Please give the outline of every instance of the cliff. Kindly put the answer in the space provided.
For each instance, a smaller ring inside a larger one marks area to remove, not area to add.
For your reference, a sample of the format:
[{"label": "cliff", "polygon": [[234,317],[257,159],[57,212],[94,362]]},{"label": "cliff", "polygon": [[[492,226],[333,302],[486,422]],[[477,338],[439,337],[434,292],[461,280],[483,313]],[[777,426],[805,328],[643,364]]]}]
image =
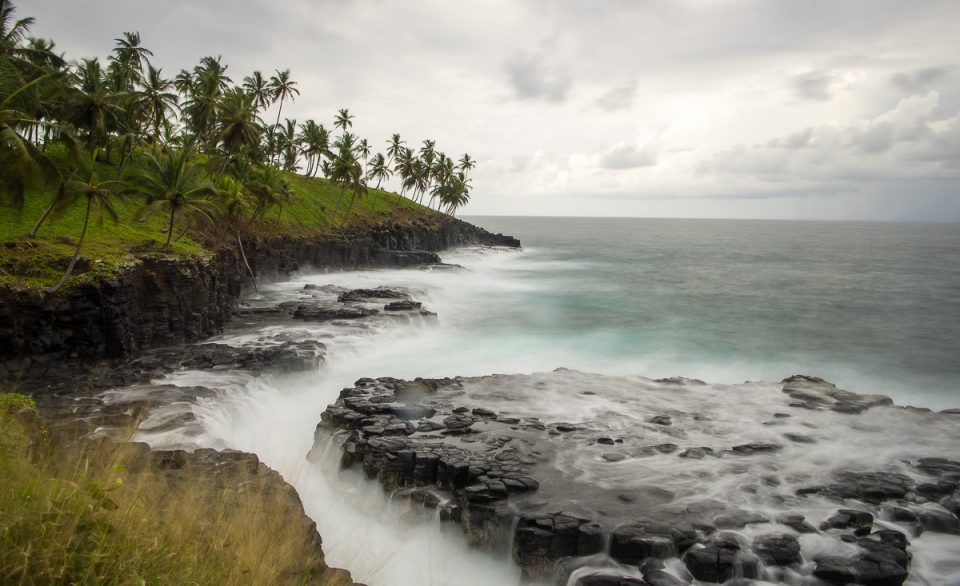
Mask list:
[{"label": "cliff", "polygon": [[[250,286],[249,274],[236,247],[208,256],[187,257],[146,254],[127,264],[114,276],[97,278],[52,295],[35,288],[0,288],[0,380],[16,381],[45,376],[50,369],[60,369],[65,361],[128,358],[147,348],[198,340],[218,333],[230,317],[244,288]],[[401,267],[440,262],[436,251],[473,244],[519,247],[517,239],[488,232],[458,219],[382,225],[363,232],[311,237],[274,237],[245,242],[244,248],[248,263],[262,282],[309,270],[341,270],[380,267]]]}]

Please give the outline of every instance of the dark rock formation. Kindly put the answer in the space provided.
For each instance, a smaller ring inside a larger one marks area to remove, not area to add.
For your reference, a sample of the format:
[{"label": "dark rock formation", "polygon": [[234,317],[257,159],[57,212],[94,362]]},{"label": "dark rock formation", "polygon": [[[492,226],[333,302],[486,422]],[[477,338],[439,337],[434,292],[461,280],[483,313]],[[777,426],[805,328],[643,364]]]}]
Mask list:
[{"label": "dark rock formation", "polygon": [[[219,332],[236,309],[239,296],[248,280],[247,270],[231,249],[208,258],[177,258],[155,254],[136,257],[114,277],[92,280],[52,295],[35,289],[0,288],[0,380],[17,381],[60,375],[80,362],[134,357],[145,349],[199,340]],[[244,242],[248,262],[261,280],[273,280],[303,269],[326,270],[427,265],[441,264],[436,251],[467,245],[519,247],[518,241],[451,218],[439,222],[377,228],[372,233],[312,238],[282,238]]]}]

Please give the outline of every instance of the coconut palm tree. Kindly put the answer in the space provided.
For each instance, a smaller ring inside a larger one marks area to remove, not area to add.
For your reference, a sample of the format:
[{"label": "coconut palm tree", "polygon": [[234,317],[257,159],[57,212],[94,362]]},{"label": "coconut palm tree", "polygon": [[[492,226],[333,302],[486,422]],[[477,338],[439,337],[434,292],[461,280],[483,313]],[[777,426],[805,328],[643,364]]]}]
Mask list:
[{"label": "coconut palm tree", "polygon": [[75,168],[61,186],[58,199],[53,209],[53,217],[60,216],[80,201],[85,205],[84,220],[74,253],[63,276],[55,285],[47,290],[54,293],[63,286],[72,274],[81,251],[88,229],[91,216],[96,213],[101,219],[104,213],[116,223],[118,217],[112,200],[122,196],[129,188],[120,180],[100,180],[97,171],[97,152],[95,148],[90,154],[76,152],[74,158],[76,164]]},{"label": "coconut palm tree", "polygon": [[388,141],[388,145],[386,153],[388,158],[388,165],[392,168],[394,163],[400,155],[404,148],[405,141],[402,140],[400,134],[394,133]]},{"label": "coconut palm tree", "polygon": [[234,87],[227,92],[222,101],[218,113],[218,119],[217,132],[214,139],[229,155],[236,155],[254,150],[259,144],[262,130],[262,122],[257,114],[256,97],[240,88]]},{"label": "coconut palm tree", "polygon": [[272,104],[273,100],[269,82],[263,77],[261,71],[254,71],[252,75],[244,78],[243,83],[243,88],[253,96],[255,104],[258,110],[264,110]]},{"label": "coconut palm tree", "polygon": [[469,156],[471,155],[465,153],[461,157],[458,162],[458,166],[457,167],[459,171],[463,172],[465,176],[476,166],[476,162]]},{"label": "coconut palm tree", "polygon": [[138,101],[138,108],[144,119],[144,124],[149,124],[152,130],[152,141],[155,146],[161,138],[161,129],[167,119],[179,110],[177,94],[172,91],[175,83],[163,78],[161,69],[148,65],[147,71],[142,87],[135,95]]},{"label": "coconut palm tree", "polygon": [[329,153],[329,133],[322,125],[318,124],[313,120],[309,120],[301,125],[298,143],[300,144],[301,152],[307,160],[307,168],[305,172],[305,176],[314,176],[319,169],[321,159]]},{"label": "coconut palm tree", "polygon": [[212,212],[216,206],[210,198],[216,195],[216,189],[200,168],[192,163],[191,159],[195,149],[195,141],[189,140],[178,150],[163,148],[154,150],[148,157],[144,169],[132,177],[131,181],[147,198],[147,203],[137,215],[142,220],[160,211],[168,214],[165,249],[170,249],[174,229],[178,220],[184,217],[189,221],[204,220],[213,221]]},{"label": "coconut palm tree", "polygon": [[141,82],[144,64],[149,64],[148,57],[153,57],[153,52],[141,46],[141,38],[138,32],[124,32],[121,38],[114,39],[117,44],[110,59],[112,65],[116,65],[118,83],[115,89],[119,91],[132,91],[135,84]]},{"label": "coconut palm tree", "polygon": [[108,86],[99,59],[82,59],[74,75],[75,85],[68,95],[65,106],[71,121],[78,128],[83,129],[86,133],[88,150],[96,148],[109,146],[109,131],[116,127],[123,110],[120,104],[121,93],[112,91]]},{"label": "coconut palm tree", "polygon": [[371,149],[367,139],[363,138],[357,143],[356,147],[356,151],[358,155],[362,158],[365,164],[371,153]]},{"label": "coconut palm tree", "polygon": [[339,128],[345,135],[353,125],[352,121],[355,116],[350,114],[347,108],[338,109],[338,112],[335,118],[334,127]]},{"label": "coconut palm tree", "polygon": [[12,3],[8,0],[0,0],[0,56],[12,57],[21,46],[26,39],[30,29],[36,20],[30,17],[17,20],[13,17],[16,10]]},{"label": "coconut palm tree", "polygon": [[45,82],[60,74],[53,71],[28,82],[8,58],[0,57],[0,171],[0,197],[6,197],[17,210],[22,207],[26,192],[49,176],[56,174],[56,167],[44,152],[26,136],[25,131],[37,123],[34,109],[41,98],[38,92]]},{"label": "coconut palm tree", "polygon": [[379,189],[382,181],[389,179],[392,175],[392,171],[387,163],[386,158],[382,153],[377,153],[370,162],[368,169],[367,176],[367,181],[376,180],[377,182],[375,189]]},{"label": "coconut palm tree", "polygon": [[273,101],[279,101],[278,113],[275,124],[279,125],[285,98],[294,101],[294,96],[299,96],[300,92],[296,88],[297,83],[291,80],[289,70],[276,70],[276,74],[270,78],[269,87]]}]

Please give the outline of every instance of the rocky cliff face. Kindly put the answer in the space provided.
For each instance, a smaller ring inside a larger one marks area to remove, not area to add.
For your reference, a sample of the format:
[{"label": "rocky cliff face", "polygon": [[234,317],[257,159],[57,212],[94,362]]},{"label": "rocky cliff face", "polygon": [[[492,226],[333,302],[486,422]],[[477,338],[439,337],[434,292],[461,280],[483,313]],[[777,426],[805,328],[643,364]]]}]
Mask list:
[{"label": "rocky cliff face", "polygon": [[[48,370],[59,368],[64,361],[130,357],[147,348],[198,340],[219,332],[228,320],[249,277],[235,251],[224,251],[213,257],[188,259],[153,255],[143,256],[114,278],[89,281],[53,296],[37,290],[0,289],[0,380],[17,380],[45,375]],[[336,270],[377,267],[398,267],[440,262],[436,251],[469,244],[520,246],[516,239],[488,232],[465,222],[453,219],[437,225],[386,226],[365,234],[347,235],[336,238],[283,238],[244,243],[248,262],[261,280],[271,280],[301,270]]]}]

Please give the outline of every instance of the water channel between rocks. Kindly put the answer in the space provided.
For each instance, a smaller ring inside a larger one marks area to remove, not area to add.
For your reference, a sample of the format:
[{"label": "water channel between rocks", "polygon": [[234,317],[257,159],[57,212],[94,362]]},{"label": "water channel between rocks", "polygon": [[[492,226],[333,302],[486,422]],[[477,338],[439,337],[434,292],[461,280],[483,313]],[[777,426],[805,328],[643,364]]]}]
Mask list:
[{"label": "water channel between rocks", "polygon": [[[261,287],[222,336],[199,346],[185,366],[150,384],[109,391],[105,399],[118,403],[149,395],[161,403],[141,425],[140,438],[158,447],[215,447],[254,452],[297,488],[308,514],[317,521],[329,564],[349,569],[357,580],[376,586],[400,584],[510,584],[532,579],[548,583],[606,584],[596,574],[617,575],[620,583],[685,584],[696,578],[713,582],[743,576],[776,583],[815,584],[814,572],[837,583],[846,572],[873,573],[880,584],[910,570],[906,584],[960,584],[960,529],[955,516],[960,465],[935,459],[960,454],[960,415],[897,407],[884,397],[849,393],[815,377],[733,384],[746,368],[706,356],[693,373],[680,371],[694,359],[670,352],[610,354],[596,344],[603,330],[561,335],[523,323],[524,318],[548,323],[543,292],[528,273],[551,270],[550,262],[524,266],[522,253],[470,248],[443,256],[449,264],[418,269],[316,274]],[[170,385],[210,390],[177,393]],[[676,375],[703,376],[710,384]]]}]

